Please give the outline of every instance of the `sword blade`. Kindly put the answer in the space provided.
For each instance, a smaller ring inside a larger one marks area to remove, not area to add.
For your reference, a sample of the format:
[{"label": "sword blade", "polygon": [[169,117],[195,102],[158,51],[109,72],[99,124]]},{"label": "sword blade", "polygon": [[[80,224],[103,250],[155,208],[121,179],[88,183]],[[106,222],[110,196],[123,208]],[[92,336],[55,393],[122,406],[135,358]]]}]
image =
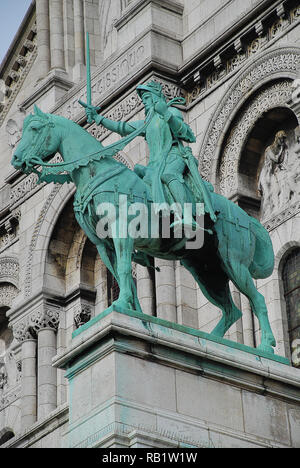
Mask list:
[{"label": "sword blade", "polygon": [[92,106],[92,98],[91,79],[91,73],[90,54],[90,41],[89,34],[87,31],[86,38],[86,59],[87,79],[87,104],[88,106]]}]

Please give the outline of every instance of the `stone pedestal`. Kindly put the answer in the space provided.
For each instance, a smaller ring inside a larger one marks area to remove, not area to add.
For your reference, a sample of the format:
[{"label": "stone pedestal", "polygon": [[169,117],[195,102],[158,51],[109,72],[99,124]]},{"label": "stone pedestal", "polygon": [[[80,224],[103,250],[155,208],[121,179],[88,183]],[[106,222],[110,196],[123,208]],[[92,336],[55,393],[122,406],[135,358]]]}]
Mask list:
[{"label": "stone pedestal", "polygon": [[265,355],[257,350],[222,339],[214,338],[202,332],[147,315],[130,312],[118,311],[110,308],[74,332],[72,346],[67,354],[55,356],[54,366],[65,369],[69,384],[69,428],[65,436],[65,447],[130,447],[134,448],[151,447],[171,448],[176,447],[300,447],[300,371],[289,366],[287,359],[278,356]]}]

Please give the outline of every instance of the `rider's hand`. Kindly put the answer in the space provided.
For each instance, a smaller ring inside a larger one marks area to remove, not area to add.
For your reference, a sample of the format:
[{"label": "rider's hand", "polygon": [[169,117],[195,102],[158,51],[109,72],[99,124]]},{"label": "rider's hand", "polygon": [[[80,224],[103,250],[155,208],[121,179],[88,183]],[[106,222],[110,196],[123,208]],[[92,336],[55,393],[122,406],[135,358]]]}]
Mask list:
[{"label": "rider's hand", "polygon": [[91,107],[87,107],[86,110],[87,119],[88,123],[92,123],[97,120],[98,114],[95,108]]}]

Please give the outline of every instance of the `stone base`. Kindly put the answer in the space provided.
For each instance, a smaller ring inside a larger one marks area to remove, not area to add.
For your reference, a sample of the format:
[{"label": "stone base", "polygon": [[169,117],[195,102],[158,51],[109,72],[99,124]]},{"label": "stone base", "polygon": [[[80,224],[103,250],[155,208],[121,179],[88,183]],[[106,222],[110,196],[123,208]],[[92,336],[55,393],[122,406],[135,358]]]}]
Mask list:
[{"label": "stone base", "polygon": [[300,447],[300,371],[289,366],[287,359],[277,356],[264,356],[258,351],[226,340],[212,339],[210,335],[150,316],[129,311],[117,311],[111,308],[74,332],[71,350],[66,355],[56,356],[54,366],[67,370],[66,375],[69,381],[69,429],[65,436],[65,447],[130,447],[134,448],[213,447],[250,447]]}]

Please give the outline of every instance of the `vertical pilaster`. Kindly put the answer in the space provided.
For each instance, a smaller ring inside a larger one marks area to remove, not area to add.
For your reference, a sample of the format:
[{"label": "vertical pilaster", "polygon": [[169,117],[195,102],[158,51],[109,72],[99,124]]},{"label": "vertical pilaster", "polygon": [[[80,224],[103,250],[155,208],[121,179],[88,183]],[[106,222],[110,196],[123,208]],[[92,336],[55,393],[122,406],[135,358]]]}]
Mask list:
[{"label": "vertical pilaster", "polygon": [[63,4],[62,0],[49,0],[50,29],[50,38],[51,60],[51,69],[59,69],[65,71],[65,64],[64,41],[64,36],[63,13]]},{"label": "vertical pilaster", "polygon": [[50,69],[51,62],[50,49],[50,33],[49,10],[49,0],[36,0],[36,7],[37,29],[38,52],[39,72],[39,79],[44,78],[48,73]]},{"label": "vertical pilaster", "polygon": [[85,71],[85,49],[84,26],[84,17],[83,0],[74,0],[74,29],[75,51],[75,58],[74,77],[74,81],[78,81],[84,77]]}]

